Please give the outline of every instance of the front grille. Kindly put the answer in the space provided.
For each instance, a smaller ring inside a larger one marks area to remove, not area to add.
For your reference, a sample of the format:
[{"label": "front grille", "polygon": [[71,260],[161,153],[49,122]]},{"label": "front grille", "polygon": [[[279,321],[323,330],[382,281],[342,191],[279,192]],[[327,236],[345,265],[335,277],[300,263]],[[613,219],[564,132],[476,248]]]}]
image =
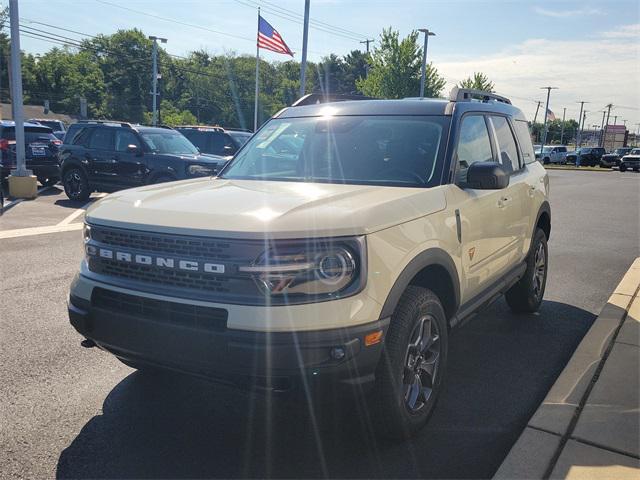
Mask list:
[{"label": "front grille", "polygon": [[94,288],[92,296],[92,307],[116,314],[125,314],[163,324],[168,324],[210,331],[226,331],[228,312],[224,309],[198,306],[173,302],[158,300],[126,294],[100,288]]},{"label": "front grille", "polygon": [[213,260],[229,260],[233,254],[232,244],[227,241],[188,236],[179,236],[141,232],[129,230],[92,226],[92,238],[101,243],[133,249],[156,253],[174,254],[183,256],[204,257]]},{"label": "front grille", "polygon": [[142,255],[161,256],[198,262],[201,266],[206,263],[216,263],[225,265],[225,272],[221,274],[209,272],[160,267],[153,264],[143,264],[96,256],[87,256],[89,270],[94,273],[120,279],[127,282],[132,286],[154,292],[158,289],[167,294],[211,301],[228,300],[232,297],[237,300],[262,297],[257,285],[251,277],[237,273],[237,265],[249,265],[261,254],[265,247],[264,242],[233,239],[229,240],[182,235],[158,234],[154,233],[92,225],[90,244],[99,247],[138,253]]},{"label": "front grille", "polygon": [[244,286],[245,288],[254,284],[250,278],[235,278],[192,272],[163,269],[155,267],[118,262],[100,258],[91,258],[89,262],[89,269],[97,273],[138,281],[149,282],[160,285],[210,292],[229,293],[233,284],[237,287]]}]

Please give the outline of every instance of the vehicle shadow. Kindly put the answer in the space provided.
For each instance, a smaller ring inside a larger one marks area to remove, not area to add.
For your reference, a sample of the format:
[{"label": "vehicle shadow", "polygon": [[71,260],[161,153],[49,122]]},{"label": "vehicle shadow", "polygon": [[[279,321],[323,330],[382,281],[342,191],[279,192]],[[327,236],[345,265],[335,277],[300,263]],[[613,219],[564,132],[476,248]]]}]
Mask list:
[{"label": "vehicle shadow", "polygon": [[102,414],[92,418],[59,457],[56,478],[228,478],[265,477],[311,478],[322,477],[364,478],[378,477],[433,478],[490,478],[559,374],[595,318],[592,313],[563,303],[545,301],[539,314],[523,316],[512,315],[501,299],[451,336],[448,379],[439,403],[427,428],[413,439],[395,443],[380,441],[373,433],[372,425],[376,420],[361,397],[338,403],[332,410],[320,410],[315,417],[303,399],[297,404],[273,400],[260,394],[247,396],[232,389],[181,376],[133,373],[117,384],[104,401]]}]

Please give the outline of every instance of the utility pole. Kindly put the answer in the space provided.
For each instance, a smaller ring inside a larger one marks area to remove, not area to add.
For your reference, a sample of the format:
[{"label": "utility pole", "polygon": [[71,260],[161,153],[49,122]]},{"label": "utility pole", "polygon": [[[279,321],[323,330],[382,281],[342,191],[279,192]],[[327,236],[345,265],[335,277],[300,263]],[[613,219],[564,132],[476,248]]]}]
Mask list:
[{"label": "utility pole", "polygon": [[561,133],[560,144],[563,145],[564,133],[565,123],[566,111],[566,107],[564,107],[563,110],[563,115],[561,127]]},{"label": "utility pole", "polygon": [[585,110],[583,113],[583,116],[581,120],[580,131],[580,142],[578,146],[578,149],[581,145],[582,141],[582,137],[584,130],[584,125],[586,121],[586,118],[588,111]]},{"label": "utility pole", "polygon": [[617,120],[618,116],[616,116],[618,115],[614,116],[614,120],[613,124],[614,126],[617,125]]},{"label": "utility pole", "polygon": [[580,109],[580,113],[578,117],[579,129],[577,141],[577,146],[578,148],[581,144],[583,127],[580,126],[581,123],[584,124],[584,119],[582,118],[583,114],[583,108],[585,103],[590,103],[585,101],[580,101],[576,103],[580,103],[581,105]]},{"label": "utility pole", "polygon": [[544,115],[543,136],[540,149],[541,155],[545,145],[547,138],[547,126],[549,107],[550,95],[550,91],[559,87],[553,87],[549,86],[547,87],[541,87],[541,89],[547,89],[547,94],[546,105]]},{"label": "utility pole", "polygon": [[534,124],[536,123],[539,110],[540,107],[542,103],[542,101],[537,101],[536,114],[535,112],[533,123]]},{"label": "utility pole", "polygon": [[12,103],[14,114],[14,125],[16,144],[15,148],[16,160],[16,169],[11,171],[9,182],[10,195],[14,197],[33,198],[37,197],[37,181],[30,170],[26,170],[24,125],[23,120],[23,105],[22,86],[21,63],[18,0],[10,0],[9,5],[11,46],[10,44],[11,88]]},{"label": "utility pole", "polygon": [[425,34],[423,51],[422,68],[420,88],[420,98],[424,98],[424,94],[426,78],[427,57],[428,37],[437,35],[433,32],[432,32],[427,29],[419,29],[420,33],[421,32]]},{"label": "utility pole", "polygon": [[605,111],[603,111],[603,116],[600,131],[600,139],[598,143],[598,146],[601,147],[604,145],[604,133],[605,119],[607,112]]},{"label": "utility pole", "polygon": [[374,42],[376,40],[371,39],[367,39],[365,40],[360,42],[360,44],[366,44],[367,62],[365,66],[366,76],[367,78],[369,74],[369,71],[370,67],[368,59],[369,61],[370,46],[369,48],[370,43]]},{"label": "utility pole", "polygon": [[152,49],[152,61],[153,65],[152,82],[152,125],[157,126],[158,121],[157,102],[157,98],[158,94],[157,90],[158,76],[157,53],[157,43],[158,39],[162,43],[167,43],[167,39],[154,36],[147,37],[153,42]]},{"label": "utility pole", "polygon": [[303,47],[301,64],[300,83],[300,97],[304,96],[305,92],[307,57],[308,36],[309,28],[309,22],[310,0],[305,0],[304,24],[303,33]]}]

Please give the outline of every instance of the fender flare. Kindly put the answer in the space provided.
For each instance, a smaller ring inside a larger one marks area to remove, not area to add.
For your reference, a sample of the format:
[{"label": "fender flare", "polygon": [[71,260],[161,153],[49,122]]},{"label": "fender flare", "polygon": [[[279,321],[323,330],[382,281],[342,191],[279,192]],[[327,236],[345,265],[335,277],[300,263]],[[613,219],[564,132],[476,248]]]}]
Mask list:
[{"label": "fender flare", "polygon": [[[549,202],[546,199],[541,205],[538,211],[535,222],[533,226],[533,228],[531,238],[533,238],[539,221],[543,213],[545,213],[548,215],[549,219],[550,227],[551,225],[551,210]],[[549,230],[549,236],[550,238],[551,227]]]},{"label": "fender flare", "polygon": [[392,315],[402,295],[413,278],[423,269],[430,266],[438,266],[443,268],[448,272],[453,286],[454,300],[454,314],[458,310],[460,303],[460,287],[459,278],[456,266],[449,254],[440,248],[430,248],[420,253],[410,261],[397,278],[386,299],[383,306],[380,318],[385,318]]}]

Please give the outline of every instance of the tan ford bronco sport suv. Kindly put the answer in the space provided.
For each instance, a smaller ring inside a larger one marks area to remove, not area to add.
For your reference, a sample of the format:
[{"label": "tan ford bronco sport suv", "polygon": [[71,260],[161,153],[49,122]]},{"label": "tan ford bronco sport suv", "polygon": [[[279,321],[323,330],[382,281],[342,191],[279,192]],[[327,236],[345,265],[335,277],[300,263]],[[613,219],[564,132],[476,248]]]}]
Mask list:
[{"label": "tan ford bronco sport suv", "polygon": [[141,369],[166,368],[273,394],[297,391],[324,399],[344,389],[371,395],[372,406],[384,413],[376,417],[383,432],[397,437],[412,433],[426,423],[445,380],[449,331],[503,293],[514,312],[537,311],[545,291],[550,215],[547,174],[535,157],[525,116],[509,100],[492,94],[454,89],[449,99],[361,100],[314,104],[311,97],[274,115],[244,146],[220,175],[137,188],[112,194],[93,205],[87,213],[84,234],[85,259],[70,288],[69,321],[84,338],[83,346],[105,349],[130,366]]}]

